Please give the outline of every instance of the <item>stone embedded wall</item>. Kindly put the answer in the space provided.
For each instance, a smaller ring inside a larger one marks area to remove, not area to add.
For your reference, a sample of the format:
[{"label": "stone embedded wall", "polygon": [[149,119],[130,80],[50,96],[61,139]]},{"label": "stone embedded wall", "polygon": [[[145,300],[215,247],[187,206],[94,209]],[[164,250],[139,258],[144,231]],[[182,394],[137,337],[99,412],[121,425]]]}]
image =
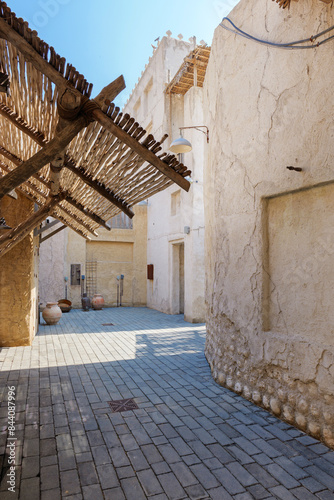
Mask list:
[{"label": "stone embedded wall", "polygon": [[[0,347],[31,345],[37,330],[37,311],[38,273],[36,264],[38,251],[37,241],[31,233],[2,257],[0,259]],[[20,223],[28,218],[33,212],[34,204],[19,193],[17,201],[7,196],[0,201],[1,215],[5,217],[7,224],[12,227],[16,227]]]},{"label": "stone embedded wall", "polygon": [[[334,162],[333,125],[334,103],[332,92],[334,69],[332,65],[333,46],[332,41],[314,50],[283,50],[262,46],[234,35],[218,27],[215,32],[205,86],[205,122],[210,130],[210,144],[205,176],[207,334],[206,355],[216,381],[269,410],[277,416],[334,447],[334,347],[333,324],[334,278],[333,266],[334,242],[334,183],[333,166]],[[249,2],[242,0],[229,16],[238,27],[260,38],[277,42],[283,42],[305,38],[334,24],[334,13],[329,6],[309,0],[294,4],[290,11],[283,11],[270,1],[253,0]],[[301,167],[301,172],[287,170],[287,166]]]}]

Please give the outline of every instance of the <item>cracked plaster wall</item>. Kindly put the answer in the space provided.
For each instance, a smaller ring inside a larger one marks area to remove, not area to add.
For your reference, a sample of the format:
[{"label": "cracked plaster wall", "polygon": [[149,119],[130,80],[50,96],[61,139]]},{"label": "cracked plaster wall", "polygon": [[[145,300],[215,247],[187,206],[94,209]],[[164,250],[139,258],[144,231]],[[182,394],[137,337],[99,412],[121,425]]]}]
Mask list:
[{"label": "cracked plaster wall", "polygon": [[[205,176],[205,188],[207,331],[206,355],[215,378],[218,382],[271,411],[276,415],[334,447],[334,351],[333,316],[330,306],[334,301],[332,262],[334,247],[333,213],[334,165],[333,126],[334,103],[332,85],[334,74],[333,59],[334,43],[330,42],[314,50],[281,50],[260,45],[234,35],[218,27],[215,32],[205,85],[205,122],[210,130],[210,144]],[[242,0],[229,16],[238,27],[263,39],[282,42],[306,38],[334,24],[334,15],[331,6],[309,0],[293,4],[290,11],[283,11],[270,1]],[[285,168],[290,165],[303,168],[302,172],[290,171]]]}]

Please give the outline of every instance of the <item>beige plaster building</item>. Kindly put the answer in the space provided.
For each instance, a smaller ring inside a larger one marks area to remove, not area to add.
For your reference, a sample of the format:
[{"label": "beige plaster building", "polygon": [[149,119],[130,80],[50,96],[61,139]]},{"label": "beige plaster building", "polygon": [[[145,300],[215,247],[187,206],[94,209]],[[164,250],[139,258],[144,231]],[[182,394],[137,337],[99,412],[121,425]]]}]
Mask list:
[{"label": "beige plaster building", "polygon": [[[182,159],[192,171],[192,183],[189,193],[184,193],[176,186],[172,186],[165,191],[150,198],[148,202],[147,249],[147,261],[152,273],[147,281],[147,306],[169,314],[184,313],[185,320],[191,322],[204,322],[204,214],[203,191],[203,164],[207,145],[205,135],[194,129],[184,130],[184,136],[193,144],[193,150],[185,155]],[[210,49],[204,42],[197,46],[195,37],[186,42],[180,34],[178,39],[172,37],[170,31],[157,45],[150,60],[138,81],[124,109],[145,125],[147,130],[151,131],[159,138],[167,131],[169,136],[165,143],[168,149],[171,142],[180,135],[179,127],[203,125],[203,82]]]},{"label": "beige plaster building", "polygon": [[[208,160],[205,170],[206,229],[207,358],[217,381],[334,447],[334,273],[333,268],[334,241],[333,206],[334,184],[333,167],[334,163],[333,126],[334,105],[332,83],[334,77],[332,41],[308,50],[282,50],[245,39],[218,26],[215,32],[205,85],[205,121],[211,131]],[[236,26],[258,38],[276,43],[283,43],[309,38],[334,24],[333,7],[316,0],[292,2],[290,10],[282,10],[272,1],[242,0],[229,15]],[[325,39],[329,35],[324,35],[315,42]]]},{"label": "beige plaster building", "polygon": [[[57,301],[65,297],[65,286],[67,290],[67,297],[72,303],[72,307],[77,308],[81,307],[81,297],[84,290],[91,298],[95,292],[101,294],[107,307],[117,306],[119,302],[125,306],[146,306],[146,269],[147,235],[147,203],[142,203],[134,207],[135,217],[131,220],[123,214],[118,215],[110,221],[112,229],[108,231],[103,228],[98,229],[98,237],[93,237],[88,241],[78,235],[69,228],[56,234],[43,242],[43,238],[54,231],[57,226],[51,228],[41,234],[41,239],[39,269],[39,301],[44,305],[48,302]],[[122,283],[116,277],[124,276]],[[117,285],[119,285],[119,291],[117,295]],[[123,296],[120,296],[122,286]]]}]

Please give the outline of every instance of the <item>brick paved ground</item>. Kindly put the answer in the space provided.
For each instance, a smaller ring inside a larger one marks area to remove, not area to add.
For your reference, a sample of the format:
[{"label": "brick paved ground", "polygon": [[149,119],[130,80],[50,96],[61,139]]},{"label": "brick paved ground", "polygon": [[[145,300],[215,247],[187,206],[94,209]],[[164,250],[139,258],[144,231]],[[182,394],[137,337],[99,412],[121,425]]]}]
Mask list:
[{"label": "brick paved ground", "polygon": [[[64,315],[57,326],[42,326],[32,347],[2,349],[0,354],[1,372],[0,454],[5,467],[0,489],[0,499],[29,500],[85,499],[89,500],[194,499],[210,498],[214,500],[280,499],[321,500],[334,499],[334,453],[323,445],[231,392],[215,384],[204,356],[205,329],[203,325],[193,325],[184,322],[182,316],[169,316],[142,308],[121,308],[87,312],[74,310]],[[17,487],[16,493],[7,492],[8,457],[6,448],[7,428],[7,386],[16,386]],[[119,413],[112,413],[107,401],[134,397],[140,409]],[[101,326],[113,322],[114,326]]]}]

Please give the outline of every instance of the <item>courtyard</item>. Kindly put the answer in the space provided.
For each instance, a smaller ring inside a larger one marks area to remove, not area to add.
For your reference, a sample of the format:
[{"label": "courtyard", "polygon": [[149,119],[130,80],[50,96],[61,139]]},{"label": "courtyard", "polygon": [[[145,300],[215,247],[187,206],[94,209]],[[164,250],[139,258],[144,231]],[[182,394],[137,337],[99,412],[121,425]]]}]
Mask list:
[{"label": "courtyard", "polygon": [[[99,311],[70,310],[55,326],[41,325],[31,347],[2,348],[0,353],[1,371],[1,456],[3,465],[0,492],[1,499],[37,500],[80,499],[140,500],[147,498],[158,500],[182,498],[224,500],[271,499],[317,499],[328,500],[334,498],[334,452],[311,437],[283,422],[259,407],[215,383],[204,355],[205,325],[185,323],[182,315],[169,316],[147,308],[112,308]],[[15,493],[9,491],[8,438],[8,400],[9,386],[15,396]]]}]

